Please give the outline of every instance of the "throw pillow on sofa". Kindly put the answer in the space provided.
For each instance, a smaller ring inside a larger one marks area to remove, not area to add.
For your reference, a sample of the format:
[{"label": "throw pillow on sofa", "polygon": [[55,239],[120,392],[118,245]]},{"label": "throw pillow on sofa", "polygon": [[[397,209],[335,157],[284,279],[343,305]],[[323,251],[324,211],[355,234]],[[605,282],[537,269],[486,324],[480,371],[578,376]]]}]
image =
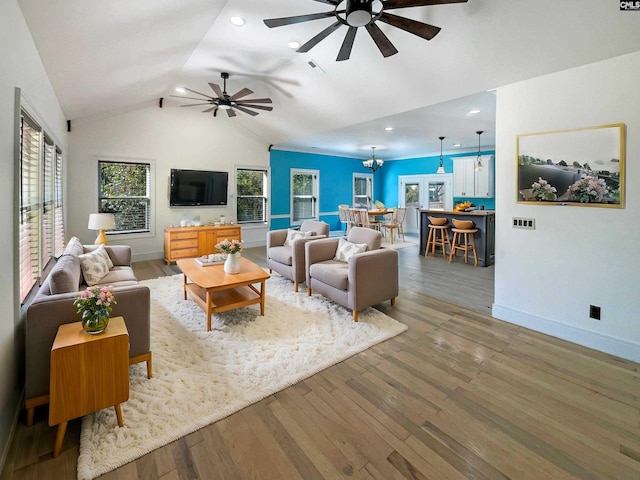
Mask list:
[{"label": "throw pillow on sofa", "polygon": [[289,229],[287,233],[287,236],[284,243],[284,246],[291,246],[296,239],[301,238],[305,238],[309,237],[313,235],[313,232],[309,231],[310,232],[303,232],[296,230]]},{"label": "throw pillow on sofa", "polygon": [[108,255],[102,244],[98,248],[90,252],[79,256],[82,272],[85,280],[88,285],[91,286],[98,284],[103,277],[106,276],[110,269],[109,265],[112,264]]},{"label": "throw pillow on sofa", "polygon": [[365,252],[367,248],[367,244],[357,244],[350,242],[344,238],[340,238],[334,259],[337,261],[348,262],[353,255]]}]

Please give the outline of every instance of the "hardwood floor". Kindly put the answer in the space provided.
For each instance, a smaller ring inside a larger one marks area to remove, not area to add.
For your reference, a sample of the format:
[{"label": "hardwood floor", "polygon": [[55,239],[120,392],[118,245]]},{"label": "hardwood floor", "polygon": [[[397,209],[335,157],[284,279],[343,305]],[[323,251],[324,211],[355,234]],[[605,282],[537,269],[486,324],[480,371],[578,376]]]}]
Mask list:
[{"label": "hardwood floor", "polygon": [[[493,297],[493,267],[483,268],[417,256],[417,246],[399,250],[401,267],[401,293],[394,307],[387,304],[376,307],[410,327],[408,331],[307,379],[229,417],[182,438],[99,478],[106,479],[339,479],[487,479],[640,479],[640,365],[493,319],[488,315]],[[55,431],[46,424],[46,408],[39,408],[34,427],[18,426],[1,479],[74,479],[79,440],[79,420],[70,422],[62,454],[56,460],[51,457]],[[178,272],[159,261],[134,265],[140,280]],[[246,249],[244,255],[264,266],[264,248]]]}]

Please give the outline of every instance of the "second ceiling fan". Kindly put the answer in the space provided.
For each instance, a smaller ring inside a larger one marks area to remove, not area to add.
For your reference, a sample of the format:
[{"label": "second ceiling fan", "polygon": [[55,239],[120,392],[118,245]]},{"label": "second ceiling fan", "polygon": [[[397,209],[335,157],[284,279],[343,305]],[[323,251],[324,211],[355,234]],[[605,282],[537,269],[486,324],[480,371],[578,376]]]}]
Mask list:
[{"label": "second ceiling fan", "polygon": [[389,39],[376,24],[377,20],[429,40],[436,36],[441,28],[411,19],[387,13],[387,10],[412,7],[457,3],[466,3],[468,0],[313,0],[319,2],[334,6],[333,11],[264,20],[265,24],[271,28],[305,22],[324,18],[335,17],[336,22],[323,30],[299,48],[296,52],[307,52],[321,41],[345,24],[348,29],[336,60],[341,61],[349,59],[358,28],[364,26],[384,57],[394,55],[398,52]]}]

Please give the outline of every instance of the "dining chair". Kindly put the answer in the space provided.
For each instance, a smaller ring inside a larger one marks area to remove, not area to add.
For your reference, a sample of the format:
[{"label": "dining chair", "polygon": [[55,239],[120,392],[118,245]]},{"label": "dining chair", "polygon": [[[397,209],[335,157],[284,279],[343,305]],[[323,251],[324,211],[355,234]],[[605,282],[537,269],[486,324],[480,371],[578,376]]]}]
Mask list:
[{"label": "dining chair", "polygon": [[400,234],[402,237],[402,241],[405,241],[404,235],[403,224],[405,220],[406,212],[406,207],[398,207],[392,210],[391,219],[389,222],[382,223],[381,227],[389,231],[390,238],[392,243],[394,243],[395,231],[397,231],[400,239]]}]

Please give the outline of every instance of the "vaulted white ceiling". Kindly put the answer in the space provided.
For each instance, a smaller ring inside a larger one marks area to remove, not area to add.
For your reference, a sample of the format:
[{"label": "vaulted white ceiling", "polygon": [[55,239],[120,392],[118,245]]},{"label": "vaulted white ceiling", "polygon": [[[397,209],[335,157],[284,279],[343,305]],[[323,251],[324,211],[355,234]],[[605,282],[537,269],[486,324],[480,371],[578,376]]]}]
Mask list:
[{"label": "vaulted white ceiling", "polygon": [[[495,96],[487,90],[530,78],[640,50],[640,13],[619,11],[619,2],[602,0],[471,0],[467,3],[398,9],[392,13],[442,27],[441,31],[431,42],[380,22],[380,27],[400,53],[384,59],[366,31],[358,30],[350,60],[339,62],[335,60],[347,29],[343,27],[306,53],[296,53],[287,46],[293,40],[304,43],[334,21],[330,18],[270,29],[265,26],[264,19],[333,10],[320,0],[57,0],[53,2],[18,0],[65,115],[74,122],[95,115],[109,115],[157,104],[163,98],[163,108],[191,108],[194,115],[205,115],[199,107],[180,107],[187,102],[171,97],[177,85],[208,93],[207,81],[222,84],[220,72],[230,72],[226,90],[232,94],[244,87],[254,90],[256,97],[272,97],[274,110],[252,117],[243,113],[232,119],[220,113],[215,121],[230,122],[280,148],[365,158],[372,144],[387,150],[379,156],[386,158],[405,158],[440,152],[439,136],[446,136],[445,151],[453,151],[452,143],[462,143],[462,149],[477,149],[477,130],[484,130],[482,146],[494,145]],[[246,23],[238,28],[230,23],[231,16],[242,16]],[[481,109],[480,114],[468,115],[471,108]],[[385,133],[386,125],[395,129]]]}]

